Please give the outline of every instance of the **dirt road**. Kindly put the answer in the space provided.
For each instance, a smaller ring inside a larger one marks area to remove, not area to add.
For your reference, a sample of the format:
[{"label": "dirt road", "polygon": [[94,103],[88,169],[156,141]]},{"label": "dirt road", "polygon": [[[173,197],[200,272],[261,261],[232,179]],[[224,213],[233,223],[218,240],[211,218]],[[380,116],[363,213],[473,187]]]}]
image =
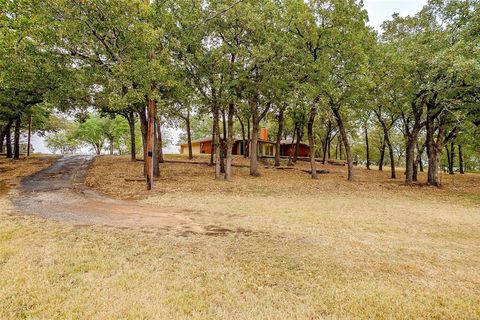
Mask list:
[{"label": "dirt road", "polygon": [[86,172],[95,157],[89,156],[66,156],[61,158],[48,168],[24,179],[21,184],[21,188],[19,194],[13,198],[13,203],[17,210],[24,214],[37,215],[49,219],[72,222],[79,225],[89,225],[96,224],[123,227],[130,227],[168,229],[177,230],[181,232],[204,232],[203,228],[184,215],[181,210],[176,211],[169,208],[160,208],[129,201],[116,200],[102,196],[88,189],[84,184]]}]

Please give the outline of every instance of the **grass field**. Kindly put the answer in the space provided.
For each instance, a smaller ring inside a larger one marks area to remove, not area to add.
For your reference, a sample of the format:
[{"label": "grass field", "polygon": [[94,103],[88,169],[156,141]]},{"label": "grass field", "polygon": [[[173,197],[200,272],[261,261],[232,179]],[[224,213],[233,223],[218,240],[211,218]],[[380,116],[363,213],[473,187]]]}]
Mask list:
[{"label": "grass field", "polygon": [[[133,181],[141,176],[142,162],[130,163],[126,157],[99,157],[88,174],[87,183],[91,188],[109,196],[153,204],[166,209],[181,209],[190,218],[207,229],[218,231],[210,235],[150,229],[125,229],[97,226],[81,226],[10,214],[12,210],[4,190],[1,203],[0,228],[0,318],[79,318],[112,319],[124,318],[195,319],[480,319],[480,175],[443,176],[444,186],[440,189],[420,185],[409,187],[388,179],[388,172],[367,171],[357,167],[355,183],[346,182],[344,167],[319,166],[331,172],[314,182],[301,170],[278,170],[262,168],[260,178],[249,177],[247,168],[234,168],[233,182],[213,181],[211,167],[199,165],[167,163],[162,166],[162,176],[151,193],[144,191],[144,183]],[[44,167],[45,161],[19,163],[23,169],[1,171],[0,178],[14,185],[21,176]],[[298,163],[297,169],[307,168],[306,164]],[[0,161],[2,168],[10,165]]]}]

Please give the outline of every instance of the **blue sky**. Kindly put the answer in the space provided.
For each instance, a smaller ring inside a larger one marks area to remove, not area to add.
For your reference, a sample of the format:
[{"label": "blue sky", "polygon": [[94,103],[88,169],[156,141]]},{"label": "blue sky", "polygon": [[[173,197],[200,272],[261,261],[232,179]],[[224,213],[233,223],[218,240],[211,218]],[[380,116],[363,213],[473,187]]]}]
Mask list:
[{"label": "blue sky", "polygon": [[364,5],[369,14],[370,20],[370,24],[374,27],[379,30],[381,25],[384,21],[389,20],[393,13],[399,13],[401,16],[412,15],[418,12],[427,2],[427,0],[364,0]]}]

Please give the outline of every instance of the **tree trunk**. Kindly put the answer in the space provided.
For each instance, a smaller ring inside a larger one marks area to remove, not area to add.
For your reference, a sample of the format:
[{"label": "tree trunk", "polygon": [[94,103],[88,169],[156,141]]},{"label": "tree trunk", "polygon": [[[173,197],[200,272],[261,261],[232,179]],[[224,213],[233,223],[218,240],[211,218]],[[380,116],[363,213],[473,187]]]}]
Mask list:
[{"label": "tree trunk", "polygon": [[161,172],[160,171],[160,162],[163,162],[162,144],[161,127],[160,118],[156,112],[155,112],[154,135],[153,161],[153,173],[154,177],[160,177]]},{"label": "tree trunk", "polygon": [[303,126],[299,126],[301,125],[297,126],[297,138],[295,146],[294,156],[293,161],[295,163],[297,162],[299,153],[299,149],[300,143],[303,138]]},{"label": "tree trunk", "polygon": [[322,160],[322,164],[325,165],[326,163],[327,150],[328,146],[328,142],[330,137],[329,138],[330,133],[328,132],[322,144],[322,153],[323,151]]},{"label": "tree trunk", "polygon": [[370,156],[369,145],[368,128],[368,122],[365,126],[365,135],[366,153],[366,166],[367,170],[370,170]]},{"label": "tree trunk", "polygon": [[4,148],[5,149],[6,142],[5,142],[7,135],[7,133],[10,134],[10,130],[12,123],[11,119],[2,129],[2,130],[0,133],[0,153],[4,153],[5,152]]},{"label": "tree trunk", "polygon": [[109,151],[110,155],[113,155],[114,153],[114,140],[111,136],[109,139]]},{"label": "tree trunk", "polygon": [[448,156],[449,158],[449,173],[450,175],[454,175],[454,169],[455,151],[455,147],[454,142],[451,142],[450,152]]},{"label": "tree trunk", "polygon": [[[255,111],[252,115],[252,122],[251,143],[251,147],[249,151],[250,153],[250,175],[256,177],[260,176],[258,169],[257,148],[258,144],[259,126],[260,119],[257,111]],[[251,106],[251,109],[256,109],[256,106],[254,107]],[[251,104],[257,102],[250,102]]]},{"label": "tree trunk", "polygon": [[348,181],[352,181],[353,179],[353,161],[352,161],[350,145],[348,141],[348,138],[344,124],[340,114],[339,109],[338,107],[332,105],[331,108],[334,115],[336,119],[338,127],[340,132],[341,138],[345,147],[345,151],[347,163],[348,173]]},{"label": "tree trunk", "polygon": [[380,151],[379,167],[379,171],[383,171],[384,160],[385,156],[385,152],[386,146],[385,137],[383,137],[381,146]]},{"label": "tree trunk", "polygon": [[187,111],[187,115],[185,119],[186,123],[187,137],[188,149],[189,155],[189,159],[192,160],[193,158],[193,152],[191,134],[191,130],[190,115],[190,111]]},{"label": "tree trunk", "polygon": [[229,103],[228,111],[227,130],[228,128],[227,133],[228,137],[226,137],[226,159],[225,176],[225,180],[231,181],[232,177],[232,149],[235,141],[233,133],[233,127],[235,107],[233,103]]},{"label": "tree trunk", "polygon": [[139,116],[141,127],[142,140],[143,150],[144,176],[146,176],[147,172],[147,159],[148,153],[147,149],[148,129],[148,122],[145,107],[143,107],[139,112]]},{"label": "tree trunk", "polygon": [[426,143],[428,160],[428,184],[434,186],[440,186],[439,174],[438,167],[440,155],[440,150],[436,150],[437,146],[434,139],[435,128],[434,127],[433,120],[427,117],[426,128]]},{"label": "tree trunk", "polygon": [[21,114],[19,114],[16,119],[15,125],[14,138],[14,152],[13,159],[17,160],[20,159],[20,142],[21,122]]},{"label": "tree trunk", "polygon": [[222,112],[222,121],[223,137],[220,141],[220,147],[221,145],[220,152],[220,157],[221,173],[225,174],[225,155],[227,139],[227,123],[225,114],[225,110],[223,107]]},{"label": "tree trunk", "polygon": [[415,126],[410,133],[407,133],[407,137],[406,154],[405,153],[406,161],[406,165],[405,180],[406,184],[411,184],[414,182],[413,171],[415,159],[415,149],[418,138],[418,137],[420,130],[420,126]]},{"label": "tree trunk", "polygon": [[459,167],[460,174],[465,174],[463,158],[462,146],[460,143],[458,146]]},{"label": "tree trunk", "polygon": [[133,111],[133,110],[129,112],[127,119],[129,125],[130,135],[130,149],[131,161],[136,161],[136,141],[135,122],[135,115]]},{"label": "tree trunk", "polygon": [[245,158],[246,158],[250,156],[251,136],[251,129],[250,120],[250,116],[248,116],[247,119],[247,136],[248,134],[246,147]]},{"label": "tree trunk", "polygon": [[244,123],[241,118],[237,113],[237,117],[241,126],[242,138],[242,153],[244,157],[245,159],[246,157],[246,140],[245,127]]},{"label": "tree trunk", "polygon": [[316,106],[318,99],[316,98],[312,103],[310,110],[310,114],[308,123],[307,127],[307,131],[310,149],[310,155],[311,175],[312,179],[318,179],[317,170],[316,171],[315,152],[314,129],[314,124],[316,113]]},{"label": "tree trunk", "polygon": [[278,167],[281,165],[280,159],[281,145],[281,141],[284,128],[284,109],[280,108],[277,119],[278,121],[278,129],[276,139],[275,160],[275,166]]},{"label": "tree trunk", "polygon": [[212,152],[213,150],[213,146],[215,149],[215,179],[220,179],[221,170],[220,159],[221,145],[220,138],[219,117],[219,111],[218,106],[214,106],[213,114],[214,122],[214,132],[215,130],[214,144],[212,147]]},{"label": "tree trunk", "polygon": [[6,133],[6,127],[3,127],[0,133],[0,153],[3,154],[4,152],[4,144]]},{"label": "tree trunk", "polygon": [[[216,142],[216,135],[218,123],[218,115],[215,119],[215,112],[213,109],[212,112],[214,119],[213,118],[212,133],[211,143],[210,154],[210,166],[214,165],[215,161],[214,159]],[[215,120],[216,118],[217,120],[217,121]]]},{"label": "tree trunk", "polygon": [[6,157],[9,158],[13,158],[12,146],[11,139],[11,130],[13,123],[13,122],[11,119],[7,125],[6,132]]}]

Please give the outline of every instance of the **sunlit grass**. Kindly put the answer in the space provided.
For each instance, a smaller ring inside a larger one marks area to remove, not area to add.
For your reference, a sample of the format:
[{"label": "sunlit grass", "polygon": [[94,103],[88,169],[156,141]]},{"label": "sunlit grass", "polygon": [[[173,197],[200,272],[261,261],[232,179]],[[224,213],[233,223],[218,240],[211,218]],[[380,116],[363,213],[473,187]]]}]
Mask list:
[{"label": "sunlit grass", "polygon": [[[127,183],[117,175],[137,175],[142,163],[130,164],[126,158],[105,157],[98,160],[88,179],[91,184],[100,174],[110,186],[98,186],[100,191],[112,189],[112,195],[141,198],[143,202],[184,209],[187,215],[203,226],[218,226],[231,231],[214,236],[150,230],[108,228],[99,226],[80,227],[36,218],[1,214],[0,219],[0,318],[85,318],[108,319],[128,318],[193,319],[357,319],[480,319],[480,208],[475,200],[464,200],[461,185],[459,190],[406,187],[399,182],[389,182],[387,173],[358,171],[358,180],[353,185],[343,181],[343,168],[330,168],[331,174],[313,183],[304,172],[283,172],[264,169],[260,179],[250,178],[245,170],[237,168],[234,182],[212,181],[211,168],[169,164],[164,166],[165,177],[157,184],[154,194],[136,192],[143,183]],[[479,177],[470,176],[465,184],[480,183]],[[470,191],[469,197],[475,197],[476,191]],[[4,202],[5,211],[12,209]]]}]

